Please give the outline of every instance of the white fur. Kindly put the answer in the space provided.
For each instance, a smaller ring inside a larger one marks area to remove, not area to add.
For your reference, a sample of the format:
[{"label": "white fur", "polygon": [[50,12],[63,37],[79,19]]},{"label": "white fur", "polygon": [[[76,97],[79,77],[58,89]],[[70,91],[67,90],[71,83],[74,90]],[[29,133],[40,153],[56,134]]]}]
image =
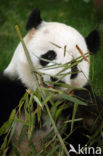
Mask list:
[{"label": "white fur", "polygon": [[[76,45],[78,45],[84,53],[88,52],[87,46],[84,38],[78,31],[71,27],[64,24],[53,22],[42,22],[37,30],[34,31],[34,33],[30,39],[30,40],[27,39],[30,33],[30,31],[24,38],[25,42],[31,57],[33,63],[35,68],[40,68],[41,66],[38,57],[39,57],[43,54],[44,54],[49,50],[53,50],[55,51],[57,55],[56,60],[54,60],[54,62],[63,64],[70,61],[74,58],[76,58],[80,56],[80,54],[76,48]],[[22,46],[20,42],[16,49],[13,57],[9,65],[5,70],[4,73],[8,75],[12,78],[19,77],[21,80],[27,87],[32,88],[35,90],[36,88],[35,82],[33,80],[28,63]],[[83,71],[74,79],[70,79],[70,74],[63,78],[63,82],[64,81],[68,84],[74,87],[82,87],[88,82],[89,72],[89,64],[84,59],[82,62],[78,64],[79,71]],[[41,69],[40,71],[44,73],[49,74],[52,76],[57,74],[61,69],[59,68],[55,68],[57,69],[53,69],[47,70]],[[43,75],[44,81],[50,80],[50,76],[45,75],[44,77]],[[65,57],[64,54],[64,48],[65,44],[67,47],[67,51]],[[58,45],[63,48],[58,48],[49,42],[52,42]],[[70,72],[70,68],[65,72]],[[51,64],[53,63],[49,63],[49,65]]]}]

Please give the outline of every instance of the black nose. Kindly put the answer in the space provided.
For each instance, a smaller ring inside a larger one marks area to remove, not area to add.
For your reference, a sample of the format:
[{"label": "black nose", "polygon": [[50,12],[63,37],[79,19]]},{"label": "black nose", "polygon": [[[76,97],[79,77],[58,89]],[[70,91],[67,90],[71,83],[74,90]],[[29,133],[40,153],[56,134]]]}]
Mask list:
[{"label": "black nose", "polygon": [[53,83],[54,82],[58,81],[58,79],[54,77],[50,77],[50,79]]},{"label": "black nose", "polygon": [[[54,81],[54,84],[53,86],[56,87],[60,86],[60,84],[56,84],[58,83],[65,83],[63,81],[59,80],[59,79],[54,77],[50,77],[50,79],[53,83]],[[58,82],[56,83],[55,82]]]}]

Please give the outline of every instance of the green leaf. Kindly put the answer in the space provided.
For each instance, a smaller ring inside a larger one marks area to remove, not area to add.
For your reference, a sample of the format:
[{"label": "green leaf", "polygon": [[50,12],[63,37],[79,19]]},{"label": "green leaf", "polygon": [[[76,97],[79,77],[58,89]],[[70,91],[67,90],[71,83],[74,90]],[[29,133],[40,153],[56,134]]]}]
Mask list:
[{"label": "green leaf", "polygon": [[19,146],[21,144],[27,134],[27,132],[28,128],[25,124],[22,129],[19,137],[19,142],[18,140]]},{"label": "green leaf", "polygon": [[16,126],[16,121],[14,121],[12,125],[12,128],[10,134],[8,143],[10,143],[11,140],[15,130]]},{"label": "green leaf", "polygon": [[54,154],[58,149],[60,145],[55,145],[57,146],[53,146],[53,148],[49,151],[48,156],[53,156]]},{"label": "green leaf", "polygon": [[61,106],[56,112],[55,117],[56,121],[58,119],[63,109]]},{"label": "green leaf", "polygon": [[15,144],[12,144],[13,148],[14,153],[15,151],[15,156],[20,156],[20,153],[18,149]]},{"label": "green leaf", "polygon": [[2,156],[7,156],[8,148],[6,148],[3,152]]},{"label": "green leaf", "polygon": [[16,111],[17,110],[13,109],[10,116],[8,121],[7,121],[1,126],[0,131],[0,136],[3,134],[7,133],[7,132],[11,125],[14,119],[14,118]]},{"label": "green leaf", "polygon": [[[77,118],[79,119],[74,119],[74,122],[77,122],[83,120],[83,118]],[[71,120],[67,121],[64,122],[66,123],[71,123],[73,121]]]},{"label": "green leaf", "polygon": [[31,149],[32,156],[36,156],[37,154],[37,152],[33,143],[34,142],[30,142],[29,146]]},{"label": "green leaf", "polygon": [[6,153],[5,152],[7,146],[7,142],[8,136],[6,134],[6,138],[5,136],[4,141],[0,149],[0,154],[2,153]]},{"label": "green leaf", "polygon": [[50,41],[49,41],[51,44],[58,48],[62,48],[60,46]]},{"label": "green leaf", "polygon": [[42,108],[43,107],[41,102],[38,97],[34,95],[33,98],[36,103]]},{"label": "green leaf", "polygon": [[67,46],[65,44],[64,49],[64,58],[66,54],[66,50]]},{"label": "green leaf", "polygon": [[71,132],[72,132],[74,124],[74,122],[77,110],[78,104],[75,103],[74,105],[72,117],[71,128]]},{"label": "green leaf", "polygon": [[61,94],[61,97],[65,99],[74,103],[78,103],[77,104],[86,106],[88,105],[84,102],[76,98],[66,94]]},{"label": "green leaf", "polygon": [[45,97],[47,98],[43,101],[43,105],[49,101],[50,101],[52,97],[54,94],[50,93],[52,94],[47,94],[49,95]]}]

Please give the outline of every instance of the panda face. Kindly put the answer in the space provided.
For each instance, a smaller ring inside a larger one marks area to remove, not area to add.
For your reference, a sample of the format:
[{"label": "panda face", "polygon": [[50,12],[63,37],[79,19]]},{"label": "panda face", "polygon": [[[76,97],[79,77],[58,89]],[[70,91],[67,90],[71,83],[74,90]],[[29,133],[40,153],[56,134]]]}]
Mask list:
[{"label": "panda face", "polygon": [[[68,68],[61,74],[65,74],[66,76],[61,79],[61,75],[57,74],[63,69],[62,65],[72,61],[80,56],[81,56],[76,47],[76,45],[78,45],[84,54],[88,52],[88,47],[87,43],[85,39],[78,31],[71,27],[64,24],[59,23],[55,22],[45,22],[41,20],[40,16],[40,12],[34,10],[30,16],[28,21],[26,27],[29,31],[25,37],[24,36],[24,40],[32,60],[34,66],[38,71],[42,73],[42,75],[44,82],[49,81],[55,81],[60,78],[62,82],[70,85],[73,87],[82,87],[88,82],[89,72],[89,68],[90,64],[86,61],[83,58],[83,61],[71,68],[69,63]],[[14,53],[14,55],[9,65],[4,72],[5,74],[9,75],[9,77],[13,78],[18,77],[24,83],[26,87],[33,88],[34,90],[36,89],[36,85],[32,77],[32,75],[22,46],[20,42]],[[56,65],[56,64],[61,66],[59,68],[53,67],[55,68],[46,68],[51,66],[52,65]],[[87,39],[90,48],[90,44],[89,39],[91,35]],[[66,47],[66,51],[64,55],[64,47]],[[94,36],[92,35],[95,39],[95,34]],[[89,61],[89,57],[88,55],[88,59]],[[80,71],[77,73],[75,72]]]}]

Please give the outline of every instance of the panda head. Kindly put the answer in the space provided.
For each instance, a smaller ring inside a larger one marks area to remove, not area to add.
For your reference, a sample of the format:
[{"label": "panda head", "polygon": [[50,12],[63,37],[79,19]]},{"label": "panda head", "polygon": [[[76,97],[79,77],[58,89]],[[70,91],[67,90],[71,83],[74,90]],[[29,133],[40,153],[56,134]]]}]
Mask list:
[{"label": "panda head", "polygon": [[[32,60],[34,66],[38,71],[42,73],[42,75],[44,82],[49,81],[55,81],[60,78],[62,82],[68,84],[73,87],[82,87],[88,82],[89,74],[89,70],[90,64],[84,59],[78,64],[76,64],[73,68],[70,63],[74,61],[76,59],[81,56],[81,55],[76,47],[77,44],[80,49],[81,49],[84,55],[89,51],[93,53],[95,53],[98,51],[100,39],[97,30],[92,31],[88,36],[89,37],[84,38],[78,31],[71,27],[61,23],[53,22],[46,22],[41,19],[39,9],[34,9],[30,15],[28,21],[26,25],[26,28],[28,32],[24,39],[26,45]],[[8,75],[11,79],[13,79],[17,78],[21,80],[24,85],[28,88],[33,88],[34,90],[36,89],[36,85],[32,77],[32,75],[21,43],[20,42],[15,51],[11,61],[7,68],[4,70],[4,74]],[[69,61],[68,68],[62,72],[65,76],[61,79],[61,75],[59,74],[63,68],[62,65],[68,63]],[[49,65],[49,67],[53,65],[55,64],[59,65],[59,68],[54,67],[52,68],[47,68]],[[88,61],[90,61],[90,56],[87,57]],[[64,53],[65,49],[66,49],[65,55]]]}]

